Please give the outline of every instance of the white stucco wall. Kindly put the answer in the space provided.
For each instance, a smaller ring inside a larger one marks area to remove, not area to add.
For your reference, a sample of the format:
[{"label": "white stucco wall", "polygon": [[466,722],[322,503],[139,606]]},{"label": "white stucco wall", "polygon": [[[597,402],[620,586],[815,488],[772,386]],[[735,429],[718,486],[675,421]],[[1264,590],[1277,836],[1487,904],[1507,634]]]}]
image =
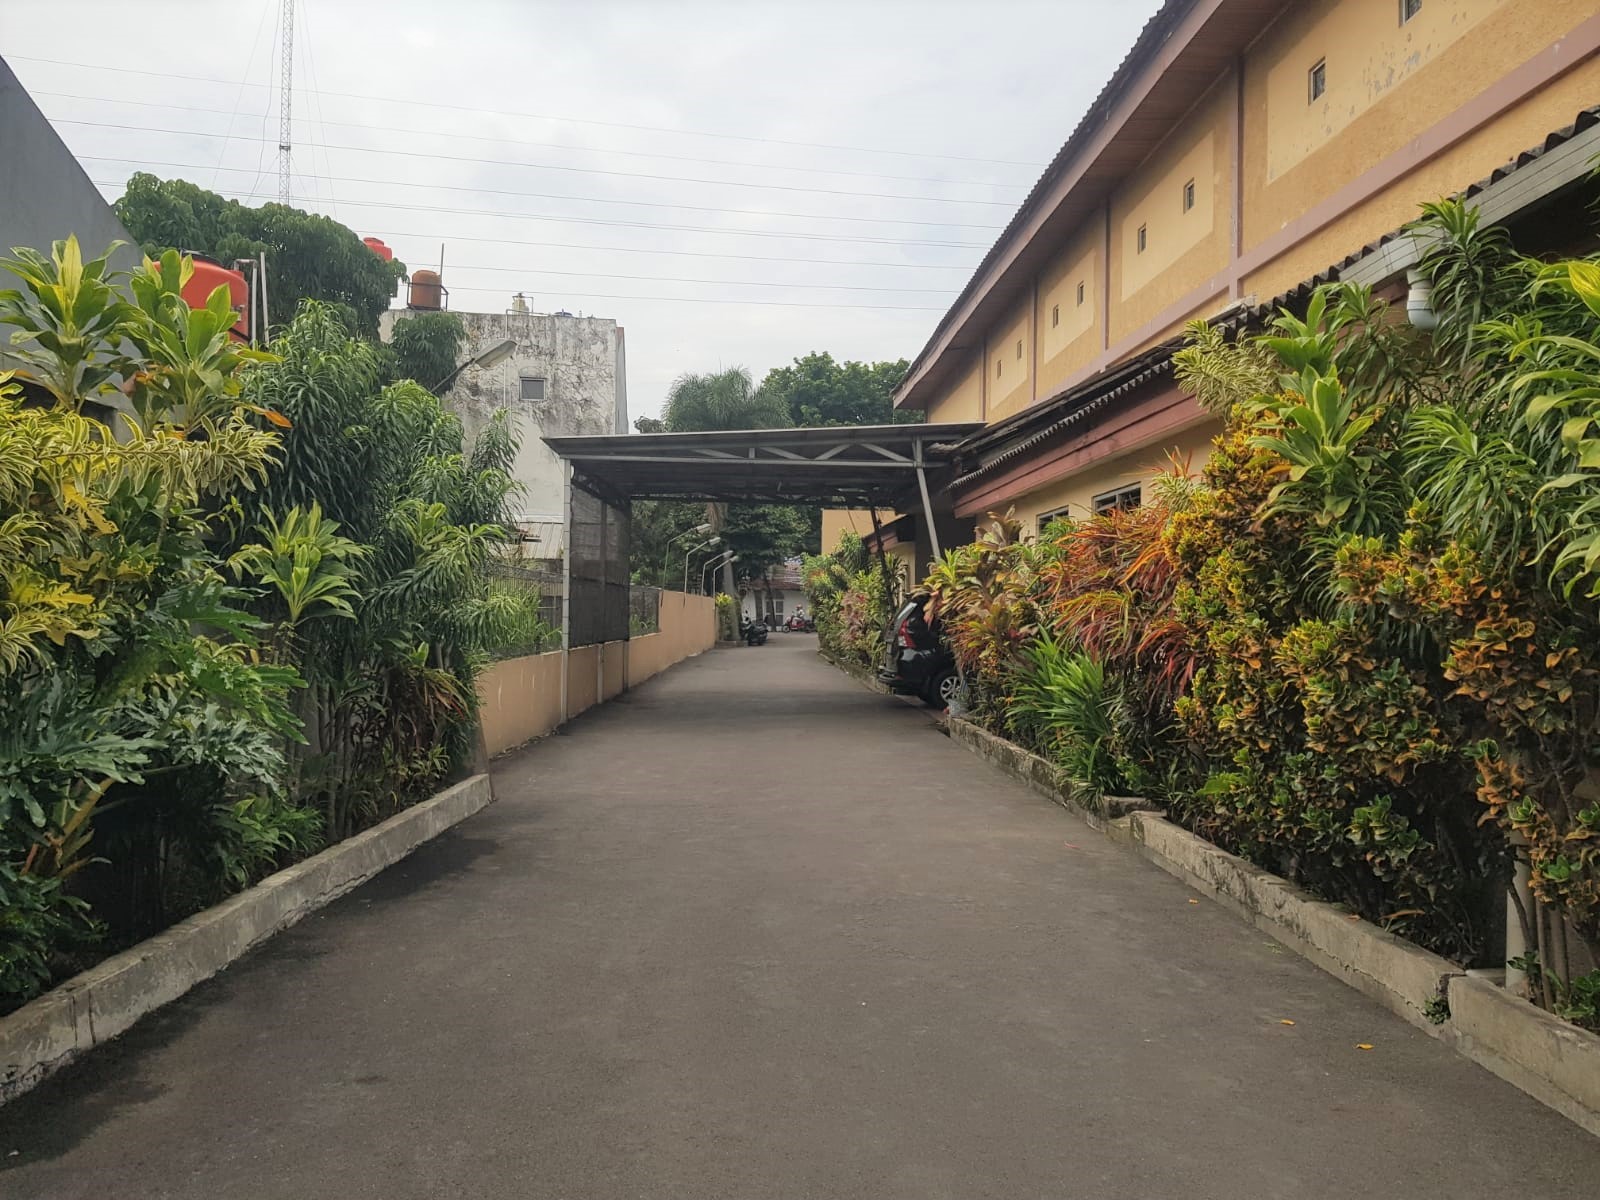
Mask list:
[{"label": "white stucco wall", "polygon": [[[520,512],[559,519],[565,511],[561,462],[540,440],[543,436],[596,435],[627,432],[624,331],[612,319],[529,313],[457,313],[468,333],[460,354],[464,360],[507,338],[516,342],[515,353],[494,367],[466,369],[445,399],[459,413],[470,439],[498,408],[513,412],[522,442],[513,473],[526,490],[518,505]],[[521,400],[521,381],[524,375],[546,380],[544,400]],[[399,308],[383,315],[380,334],[388,341],[394,322],[409,315]]]}]

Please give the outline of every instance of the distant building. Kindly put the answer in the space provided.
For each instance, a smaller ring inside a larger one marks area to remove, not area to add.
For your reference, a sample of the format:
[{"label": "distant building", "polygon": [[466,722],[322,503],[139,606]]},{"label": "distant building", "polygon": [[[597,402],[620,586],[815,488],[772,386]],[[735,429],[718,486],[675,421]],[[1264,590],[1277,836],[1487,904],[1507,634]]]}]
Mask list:
[{"label": "distant building", "polygon": [[[624,329],[613,319],[512,310],[498,313],[455,312],[467,331],[459,358],[467,360],[508,339],[516,344],[511,355],[491,367],[467,367],[446,394],[445,400],[462,419],[470,440],[499,408],[514,413],[521,446],[512,472],[526,492],[517,503],[530,535],[549,541],[552,521],[558,531],[564,515],[563,467],[560,459],[540,440],[545,436],[627,433],[627,403]],[[421,306],[385,312],[380,319],[380,337],[389,341],[396,321],[437,306],[437,285]],[[559,557],[559,547],[546,544],[534,553],[539,557]]]},{"label": "distant building", "polygon": [[768,570],[765,579],[748,580],[741,584],[741,609],[744,616],[751,619],[764,618],[771,624],[781,624],[798,611],[805,611],[806,606],[802,578],[801,559],[791,559]]}]

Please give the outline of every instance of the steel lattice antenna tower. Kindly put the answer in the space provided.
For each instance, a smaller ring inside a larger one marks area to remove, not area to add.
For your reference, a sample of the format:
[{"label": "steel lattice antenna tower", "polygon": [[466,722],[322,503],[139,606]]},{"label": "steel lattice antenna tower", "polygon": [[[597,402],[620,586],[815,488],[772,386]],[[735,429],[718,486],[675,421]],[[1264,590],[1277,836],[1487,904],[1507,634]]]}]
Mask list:
[{"label": "steel lattice antenna tower", "polygon": [[287,205],[291,197],[291,162],[292,148],[291,125],[293,60],[293,25],[296,0],[282,0],[280,27],[282,53],[280,79],[279,200]]}]

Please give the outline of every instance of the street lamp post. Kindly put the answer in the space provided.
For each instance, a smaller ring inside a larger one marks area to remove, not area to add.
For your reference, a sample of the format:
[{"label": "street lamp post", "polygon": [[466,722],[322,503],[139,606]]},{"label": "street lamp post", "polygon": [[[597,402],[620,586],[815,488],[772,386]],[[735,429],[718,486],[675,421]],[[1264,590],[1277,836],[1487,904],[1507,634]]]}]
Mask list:
[{"label": "street lamp post", "polygon": [[664,555],[661,579],[663,587],[668,576],[669,562],[673,543],[690,536],[709,533],[713,526],[708,522],[703,522],[680,534],[668,540]]},{"label": "street lamp post", "polygon": [[694,553],[714,545],[720,544],[722,540],[719,535],[713,535],[712,537],[690,548],[685,556],[683,574],[683,590],[686,594],[689,572],[689,562]]},{"label": "street lamp post", "polygon": [[702,594],[709,594],[707,575],[709,571],[724,564],[738,561],[739,556],[730,549],[725,551],[709,560],[702,567],[702,583],[701,590]]},{"label": "street lamp post", "polygon": [[504,339],[462,362],[443,379],[429,390],[438,396],[452,385],[461,372],[472,366],[487,367],[497,365],[510,355],[517,348],[514,339]]}]

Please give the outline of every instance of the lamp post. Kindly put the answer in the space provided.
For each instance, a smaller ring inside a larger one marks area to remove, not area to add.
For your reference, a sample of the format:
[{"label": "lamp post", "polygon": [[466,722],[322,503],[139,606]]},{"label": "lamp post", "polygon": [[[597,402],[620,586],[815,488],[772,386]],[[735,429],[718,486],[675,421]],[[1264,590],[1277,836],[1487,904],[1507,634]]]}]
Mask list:
[{"label": "lamp post", "polygon": [[514,339],[505,339],[467,359],[456,367],[442,380],[428,390],[437,395],[448,389],[462,372],[471,366],[488,367],[496,365],[508,357],[517,348]]},{"label": "lamp post", "polygon": [[664,556],[661,578],[663,587],[668,573],[672,544],[686,537],[705,534],[710,532],[713,526],[708,522],[703,522],[668,540]]},{"label": "lamp post", "polygon": [[689,562],[693,554],[708,547],[722,543],[719,535],[713,535],[712,537],[692,547],[685,555],[683,575],[683,590],[686,594],[689,571]]},{"label": "lamp post", "polygon": [[709,594],[707,578],[707,572],[716,567],[720,567],[724,563],[738,562],[739,556],[729,549],[707,561],[702,567],[702,584],[701,588],[702,594]]}]

